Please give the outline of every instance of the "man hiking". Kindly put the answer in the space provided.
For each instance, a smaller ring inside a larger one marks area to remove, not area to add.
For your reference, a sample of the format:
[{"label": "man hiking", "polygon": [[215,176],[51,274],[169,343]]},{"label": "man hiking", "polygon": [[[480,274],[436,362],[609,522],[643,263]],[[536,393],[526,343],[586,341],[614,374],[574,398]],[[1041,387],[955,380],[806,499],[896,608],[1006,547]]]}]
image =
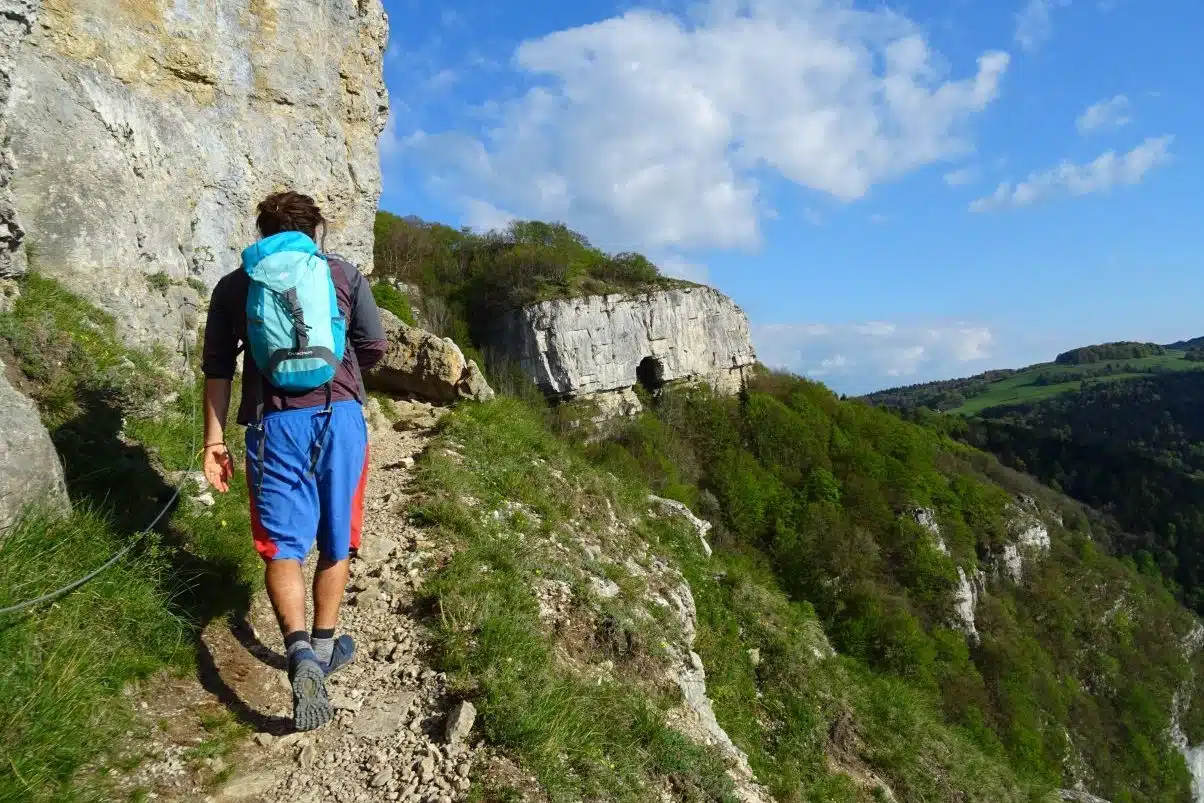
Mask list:
[{"label": "man hiking", "polygon": [[[360,372],[374,366],[386,351],[385,334],[369,286],[356,267],[318,249],[318,231],[327,225],[312,197],[286,191],[266,198],[258,207],[257,228],[262,238],[242,252],[242,267],[224,276],[213,290],[205,332],[203,371],[206,377],[203,465],[206,479],[221,492],[227,491],[235,469],[223,439],[238,351],[244,350],[242,392],[236,421],[246,427],[247,474],[254,545],[265,562],[265,585],[284,637],[293,696],[295,728],[306,731],[324,725],[332,716],[323,678],[352,659],[355,645],[348,635],[335,638],[338,613],[349,576],[349,556],[359,545],[368,461],[367,431],[362,409],[365,396]],[[307,630],[303,562],[316,541],[320,556],[313,584],[313,630]]]}]

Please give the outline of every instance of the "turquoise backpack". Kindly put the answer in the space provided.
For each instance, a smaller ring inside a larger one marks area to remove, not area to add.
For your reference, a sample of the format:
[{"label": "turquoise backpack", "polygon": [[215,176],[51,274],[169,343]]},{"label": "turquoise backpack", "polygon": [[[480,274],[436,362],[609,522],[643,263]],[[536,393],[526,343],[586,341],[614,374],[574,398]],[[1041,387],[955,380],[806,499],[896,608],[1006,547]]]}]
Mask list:
[{"label": "turquoise backpack", "polygon": [[[299,232],[282,232],[259,241],[242,252],[242,265],[250,280],[246,305],[247,327],[247,347],[264,381],[286,393],[303,393],[324,386],[326,391],[325,422],[311,450],[310,475],[315,472],[331,418],[332,382],[345,354],[347,339],[347,323],[339,308],[329,262],[311,238]],[[260,429],[258,456],[261,483],[264,454],[262,423],[264,407],[263,388],[257,387],[255,427]]]},{"label": "turquoise backpack", "polygon": [[346,346],[346,321],[339,309],[329,263],[309,237],[299,232],[284,232],[264,239],[244,250],[242,257],[243,267],[251,280],[246,305],[248,348],[263,378],[273,386],[287,393],[306,392],[330,383],[343,359]]}]

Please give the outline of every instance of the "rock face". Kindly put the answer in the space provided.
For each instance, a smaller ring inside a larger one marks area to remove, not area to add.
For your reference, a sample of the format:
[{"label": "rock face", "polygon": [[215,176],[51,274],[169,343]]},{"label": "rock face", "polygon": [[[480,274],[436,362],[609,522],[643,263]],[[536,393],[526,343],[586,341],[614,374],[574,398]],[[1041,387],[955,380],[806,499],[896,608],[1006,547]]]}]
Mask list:
[{"label": "rock face", "polygon": [[976,627],[976,610],[978,602],[985,592],[985,574],[980,570],[974,571],[971,575],[967,575],[964,569],[958,565],[957,570],[959,583],[954,595],[954,606],[955,624],[971,643],[976,644],[980,642],[980,635]]},{"label": "rock face", "polygon": [[24,507],[33,502],[48,504],[53,508],[65,509],[68,503],[62,468],[52,442],[33,403],[10,384],[4,374],[3,363],[0,363],[0,538],[5,529],[14,523]]},{"label": "rock face", "polygon": [[611,295],[548,301],[513,311],[502,319],[490,340],[490,356],[515,362],[548,396],[563,399],[624,390],[642,384],[651,390],[671,381],[705,379],[724,392],[737,392],[746,369],[756,361],[745,313],[729,298],[709,287],[690,286],[633,295]]},{"label": "rock face", "polygon": [[21,248],[25,235],[16,218],[10,185],[14,169],[14,157],[8,146],[7,110],[12,92],[13,66],[19,46],[32,29],[39,0],[0,0],[0,279],[15,277],[25,271],[26,257]]},{"label": "rock face", "polygon": [[[1182,756],[1192,779],[1191,790],[1193,803],[1204,803],[1204,744],[1191,745],[1187,735],[1182,726],[1182,718],[1192,697],[1194,685],[1197,681],[1194,675],[1176,690],[1172,703],[1170,738],[1172,743]],[[1198,623],[1182,642],[1182,649],[1185,660],[1191,660],[1204,644],[1204,628]]]},{"label": "rock face", "polygon": [[1011,510],[1007,528],[1015,541],[1004,546],[1001,557],[1002,569],[1013,582],[1021,582],[1023,578],[1023,565],[1025,557],[1048,553],[1051,547],[1051,542],[1048,527],[1038,516],[1039,508],[1037,502],[1029,497],[1021,496]]},{"label": "rock face", "polygon": [[[376,142],[388,115],[382,68],[388,25],[380,0],[91,0],[0,0],[0,96],[10,152],[0,156],[0,183],[11,173],[10,185],[0,192],[0,273],[20,273],[24,263],[13,247],[24,239],[37,270],[61,278],[115,316],[128,340],[143,343],[174,338],[179,326],[176,309],[198,295],[183,283],[208,285],[236,266],[240,249],[254,239],[254,207],[264,195],[288,188],[315,196],[330,222],[326,246],[371,271],[373,220],[381,184]],[[147,275],[164,274],[148,287]]]},{"label": "rock face", "polygon": [[[976,644],[980,641],[980,635],[976,627],[976,610],[979,600],[985,593],[986,575],[979,569],[968,575],[963,567],[957,565],[958,586],[954,593],[953,608],[953,626],[964,634],[971,643]],[[951,552],[943,539],[935,511],[930,508],[913,508],[909,513],[915,523],[928,532],[932,538],[935,547],[946,556],[951,556]]]},{"label": "rock face", "polygon": [[381,315],[389,342],[388,350],[376,368],[364,377],[367,387],[389,393],[412,395],[431,401],[444,403],[464,399],[487,401],[495,395],[474,361],[467,360],[458,346],[449,338],[440,338],[426,331],[407,325],[390,312],[382,310]]},{"label": "rock face", "polygon": [[1060,800],[1072,803],[1107,803],[1109,802],[1083,790],[1073,789],[1061,789],[1059,792]]}]

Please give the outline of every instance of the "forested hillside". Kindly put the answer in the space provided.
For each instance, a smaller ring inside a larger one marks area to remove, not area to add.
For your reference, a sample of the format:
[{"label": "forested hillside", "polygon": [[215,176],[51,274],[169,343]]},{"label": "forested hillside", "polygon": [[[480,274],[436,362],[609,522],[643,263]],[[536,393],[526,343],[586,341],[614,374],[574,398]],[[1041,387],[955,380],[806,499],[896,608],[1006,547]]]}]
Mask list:
[{"label": "forested hillside", "polygon": [[[762,371],[739,398],[715,397],[704,389],[665,388],[640,417],[610,429],[607,439],[587,438],[572,404],[552,410],[521,384],[509,386],[594,465],[688,505],[711,522],[718,567],[686,573],[699,600],[699,651],[720,721],[779,800],[858,799],[872,784],[833,785],[832,777],[878,777],[899,800],[1034,799],[1076,783],[1114,801],[1189,800],[1190,778],[1170,738],[1175,692],[1193,690],[1195,656],[1183,647],[1196,624],[1159,579],[1109,555],[1110,545],[1129,539],[1109,520],[947,436],[948,421],[921,414],[918,424],[856,401],[842,402],[823,386]],[[387,281],[423,298],[412,305],[438,310],[444,299],[464,322],[480,316],[489,303],[476,291],[502,274],[524,277],[506,303],[542,296],[620,289],[599,270],[583,238],[557,227],[526,223],[484,238],[434,225],[382,216],[378,224],[378,260]],[[806,621],[818,621],[837,652],[820,670],[804,655]],[[1016,548],[1018,534],[1035,521],[1050,534],[1049,551]],[[1189,739],[1204,737],[1204,705],[1184,707]],[[456,441],[493,437],[477,423]],[[1094,364],[1055,366],[1058,371],[1110,370]],[[642,272],[632,289],[664,281]],[[979,378],[983,385],[1012,373]]]},{"label": "forested hillside", "polygon": [[1165,576],[1193,609],[1204,612],[1204,552],[1199,544],[1204,525],[1204,375],[1193,372],[1148,377],[1120,383],[1102,383],[1037,404],[990,409],[970,421],[964,439],[1115,517],[1124,528],[1115,546],[1120,553],[1130,555],[1143,571]]},{"label": "forested hillside", "polygon": [[[925,427],[917,426],[855,402],[841,402],[824,387],[790,377],[761,374],[742,399],[716,399],[703,392],[670,392],[617,442],[595,448],[614,465],[647,478],[661,492],[695,505],[720,524],[720,545],[733,560],[762,568],[792,600],[815,610],[838,653],[877,677],[897,679],[914,697],[969,737],[982,754],[998,757],[1036,786],[1072,785],[1079,765],[1089,789],[1113,800],[1186,799],[1187,775],[1165,737],[1174,690],[1192,673],[1180,646],[1194,624],[1159,581],[1107,555],[1101,544],[1116,536],[1087,510]],[[1030,494],[1051,521],[1051,552],[1025,563],[1022,582],[1012,583],[1001,569],[1000,553],[1014,536],[1015,498]],[[977,609],[978,644],[953,627],[960,568],[965,575],[984,567],[990,579]],[[948,555],[906,512],[917,506],[933,508]],[[772,712],[793,710],[786,702],[769,698],[760,703]],[[781,746],[769,738],[771,756]]]},{"label": "forested hillside", "polygon": [[1199,414],[1204,397],[1203,365],[1197,339],[1162,346],[1126,342],[1079,348],[1060,355],[1055,362],[1016,371],[990,372],[969,380],[952,380],[883,391],[867,396],[866,401],[911,413],[911,418],[928,418],[916,412],[923,408],[952,414],[939,425],[967,443],[993,453],[1010,466],[1028,473],[1114,518],[1118,524],[1114,550],[1151,575],[1161,576],[1187,606],[1204,613],[1204,555],[1198,545],[1204,533],[1204,419]]}]

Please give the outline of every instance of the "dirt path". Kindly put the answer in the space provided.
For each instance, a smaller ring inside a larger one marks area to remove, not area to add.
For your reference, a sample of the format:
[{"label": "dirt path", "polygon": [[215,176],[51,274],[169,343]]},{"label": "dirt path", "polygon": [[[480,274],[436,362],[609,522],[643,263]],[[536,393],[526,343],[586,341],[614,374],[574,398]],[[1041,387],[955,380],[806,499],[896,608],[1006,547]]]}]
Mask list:
[{"label": "dirt path", "polygon": [[[413,610],[414,597],[429,567],[440,559],[437,549],[407,522],[412,461],[427,445],[430,435],[420,431],[398,432],[378,418],[372,427],[371,464],[366,502],[364,539],[340,619],[340,627],[357,641],[357,659],[327,681],[337,716],[329,726],[307,734],[292,733],[291,708],[281,638],[265,597],[256,598],[248,624],[233,628],[215,625],[206,632],[199,658],[201,681],[172,680],[140,702],[140,718],[154,724],[155,738],[149,756],[129,777],[130,789],[147,789],[154,800],[185,800],[291,802],[427,801],[443,803],[464,798],[475,752],[454,735],[449,742],[449,720],[458,720],[460,731],[471,726],[469,713],[456,706],[450,712],[442,677],[424,662],[427,645]],[[255,734],[222,758],[204,758],[205,746],[226,711],[253,728]]]}]

